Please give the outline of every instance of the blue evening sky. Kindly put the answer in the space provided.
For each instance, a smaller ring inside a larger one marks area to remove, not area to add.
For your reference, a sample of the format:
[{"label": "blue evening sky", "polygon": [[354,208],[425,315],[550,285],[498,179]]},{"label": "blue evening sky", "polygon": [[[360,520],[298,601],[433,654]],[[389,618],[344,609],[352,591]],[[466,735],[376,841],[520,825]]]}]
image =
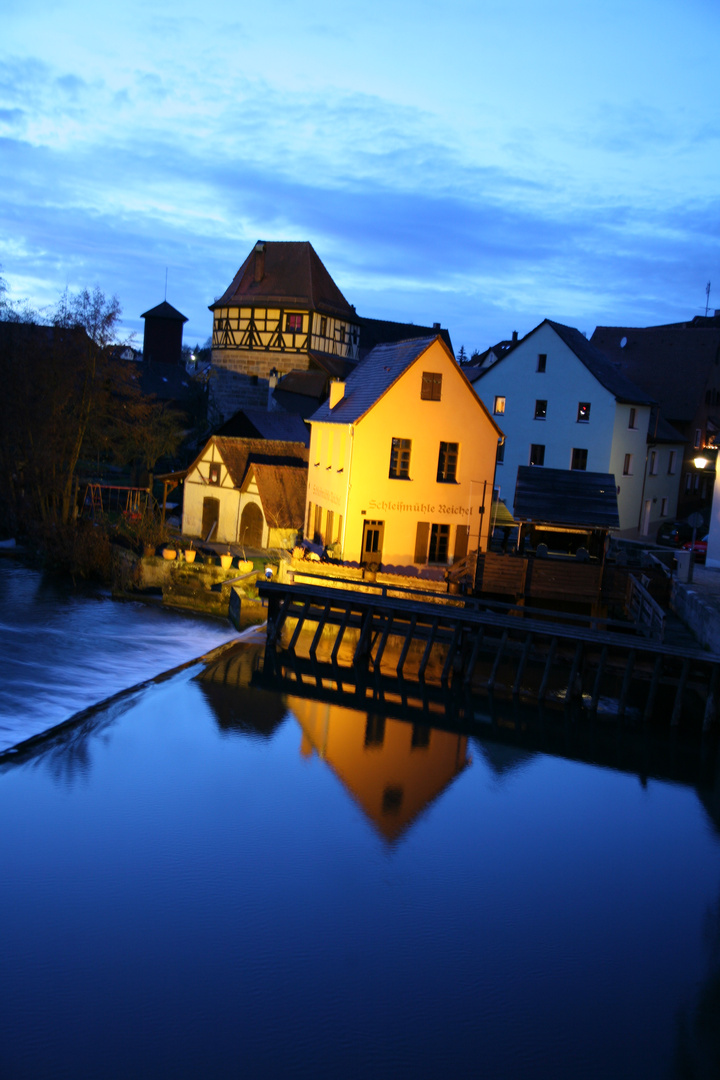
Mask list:
[{"label": "blue evening sky", "polygon": [[207,305],[222,293],[256,240],[310,240],[347,298],[364,315],[448,326],[456,349],[484,348],[549,316],[590,333],[596,324],[649,324],[692,317],[704,311],[706,282],[712,280],[711,307],[720,307],[720,115],[720,5],[714,0],[608,0],[592,6],[579,0],[345,0],[284,0],[226,5],[128,0],[111,6],[85,0],[4,0],[0,36],[0,264],[13,300],[51,306],[63,289],[98,285],[122,302],[125,331],[142,332],[141,312],[162,301],[168,268],[168,300],[188,316],[185,343],[204,342],[212,326]]}]

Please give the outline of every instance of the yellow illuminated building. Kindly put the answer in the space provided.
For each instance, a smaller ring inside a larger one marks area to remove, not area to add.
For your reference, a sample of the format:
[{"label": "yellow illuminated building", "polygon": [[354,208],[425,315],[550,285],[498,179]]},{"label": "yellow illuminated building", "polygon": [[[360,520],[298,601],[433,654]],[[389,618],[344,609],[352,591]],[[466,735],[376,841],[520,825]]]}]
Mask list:
[{"label": "yellow illuminated building", "polygon": [[336,554],[345,560],[407,567],[444,566],[463,557],[468,551],[487,548],[498,440],[503,435],[440,336],[377,346],[344,381],[331,382],[329,400],[309,419],[312,425],[304,535],[334,548]]}]

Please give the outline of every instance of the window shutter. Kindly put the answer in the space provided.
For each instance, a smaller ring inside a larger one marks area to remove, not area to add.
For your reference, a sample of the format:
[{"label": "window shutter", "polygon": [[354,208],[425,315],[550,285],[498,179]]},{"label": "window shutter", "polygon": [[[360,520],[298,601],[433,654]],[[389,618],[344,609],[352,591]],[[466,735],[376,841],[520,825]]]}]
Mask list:
[{"label": "window shutter", "polygon": [[468,540],[469,530],[468,526],[458,525],[456,529],[454,556],[453,561],[456,562],[465,557],[468,549]]},{"label": "window shutter", "polygon": [[424,564],[427,562],[428,541],[430,528],[429,522],[418,522],[417,525],[414,562]]}]

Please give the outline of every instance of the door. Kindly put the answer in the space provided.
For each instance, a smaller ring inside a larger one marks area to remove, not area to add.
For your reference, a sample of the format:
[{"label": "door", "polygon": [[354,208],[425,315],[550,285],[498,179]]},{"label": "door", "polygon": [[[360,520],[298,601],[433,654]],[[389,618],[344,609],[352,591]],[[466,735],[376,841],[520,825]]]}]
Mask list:
[{"label": "door", "polygon": [[363,528],[362,557],[361,562],[366,563],[375,562],[379,564],[382,558],[382,548],[384,529],[384,521],[369,520],[364,522]]},{"label": "door", "polygon": [[641,528],[642,535],[648,535],[650,522],[651,511],[652,505],[651,500],[646,500],[644,504],[642,523],[642,530]]},{"label": "door", "polygon": [[211,497],[204,497],[203,502],[202,528],[201,533],[204,540],[209,541],[218,539],[219,518],[219,499]]},{"label": "door", "polygon": [[243,509],[240,522],[239,541],[241,545],[257,549],[262,548],[264,518],[261,510],[255,502],[248,502]]}]

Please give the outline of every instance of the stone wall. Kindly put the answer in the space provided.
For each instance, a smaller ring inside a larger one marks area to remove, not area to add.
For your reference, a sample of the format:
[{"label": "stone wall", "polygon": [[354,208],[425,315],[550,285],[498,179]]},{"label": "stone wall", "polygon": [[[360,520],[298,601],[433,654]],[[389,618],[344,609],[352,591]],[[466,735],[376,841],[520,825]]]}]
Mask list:
[{"label": "stone wall", "polygon": [[267,378],[261,378],[218,367],[213,369],[209,382],[209,407],[212,414],[217,414],[223,423],[240,410],[247,408],[268,408],[269,384]]}]

